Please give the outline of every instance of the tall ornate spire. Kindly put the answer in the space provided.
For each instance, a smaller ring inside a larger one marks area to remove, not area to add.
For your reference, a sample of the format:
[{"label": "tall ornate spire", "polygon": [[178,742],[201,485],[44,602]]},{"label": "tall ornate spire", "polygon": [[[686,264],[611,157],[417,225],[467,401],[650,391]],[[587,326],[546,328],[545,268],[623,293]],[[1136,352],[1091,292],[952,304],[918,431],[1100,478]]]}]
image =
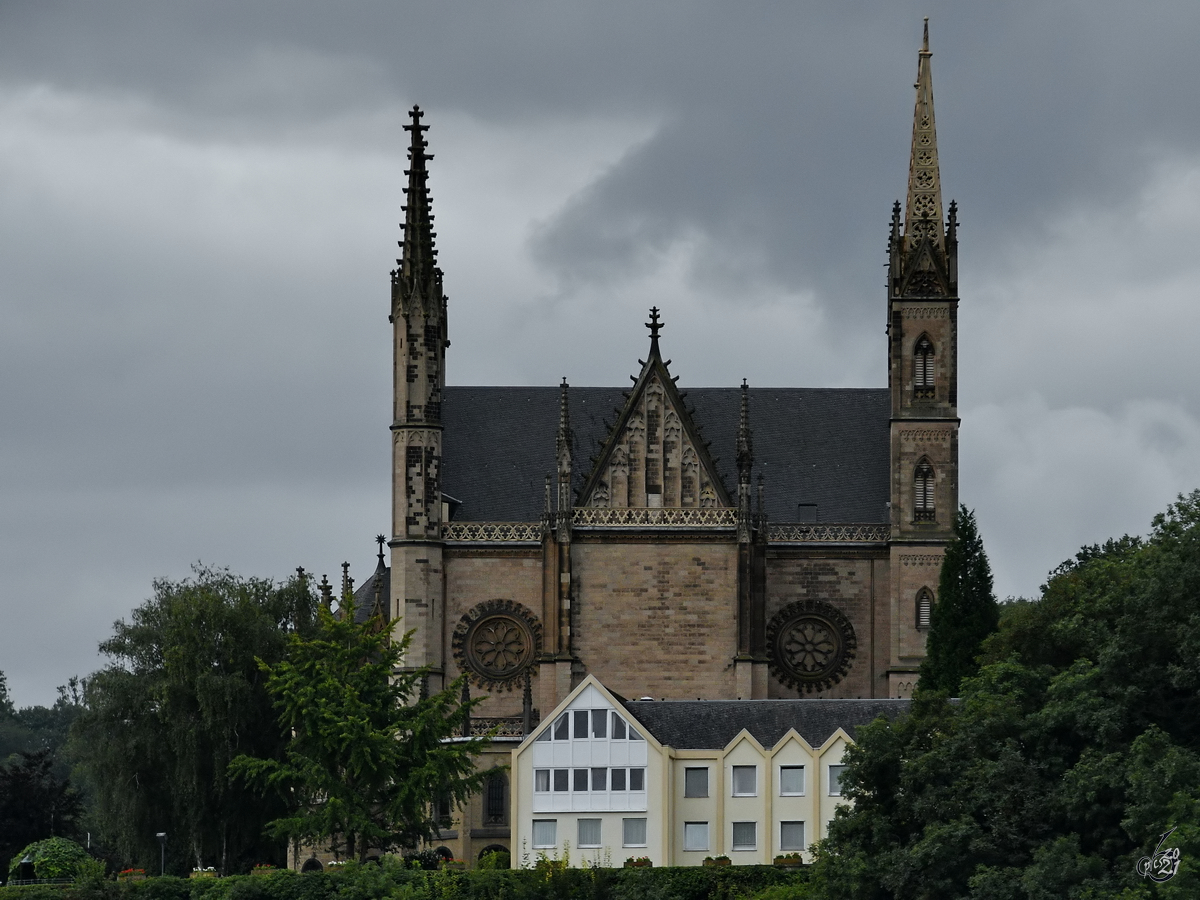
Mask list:
[{"label": "tall ornate spire", "polygon": [[900,203],[893,210],[889,240],[889,295],[897,299],[953,296],[957,293],[956,240],[953,234],[947,235],[944,224],[930,62],[928,23],[926,18],[922,46],[919,56],[908,186],[902,233],[900,227]]},{"label": "tall ornate spire", "polygon": [[928,21],[927,17],[924,21],[923,42],[919,57],[908,190],[905,211],[905,236],[909,249],[913,248],[921,237],[928,235],[931,243],[939,249],[943,247],[942,202],[937,147],[930,60]]},{"label": "tall ornate spire", "polygon": [[411,111],[411,123],[403,127],[412,134],[409,152],[408,186],[404,189],[408,199],[402,208],[405,212],[405,221],[401,226],[404,232],[398,269],[393,272],[393,281],[398,295],[397,299],[406,310],[414,300],[426,304],[440,298],[442,274],[436,264],[435,233],[432,228],[433,220],[426,162],[434,157],[426,152],[427,144],[422,135],[430,127],[420,123],[424,113],[415,105]]}]

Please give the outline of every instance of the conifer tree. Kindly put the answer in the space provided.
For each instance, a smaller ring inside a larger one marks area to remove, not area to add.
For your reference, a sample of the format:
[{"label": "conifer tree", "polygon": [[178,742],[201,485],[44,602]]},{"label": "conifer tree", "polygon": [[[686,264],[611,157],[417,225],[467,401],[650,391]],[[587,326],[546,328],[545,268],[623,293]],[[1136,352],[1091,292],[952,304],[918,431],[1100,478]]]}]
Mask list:
[{"label": "conifer tree", "polygon": [[420,689],[429,669],[406,669],[401,666],[413,633],[392,639],[397,620],[387,621],[377,614],[356,622],[352,596],[346,595],[339,615],[320,607],[314,635],[291,634],[285,659],[262,667],[278,713],[278,725],[289,736],[283,759],[240,757],[230,767],[236,775],[293,799],[290,813],[267,824],[269,834],[295,842],[316,843],[352,859],[364,860],[369,852],[416,846],[439,836],[438,801],[460,806],[482,787],[486,773],[476,771],[474,759],[487,745],[488,737],[465,737],[471,709],[478,701],[460,700],[463,678],[428,696]]},{"label": "conifer tree", "polygon": [[947,547],[941,569],[937,601],[932,610],[925,658],[920,669],[919,687],[925,691],[944,691],[954,697],[958,694],[962,680],[979,672],[977,657],[984,639],[997,629],[1000,612],[993,591],[993,579],[973,512],[961,505],[955,520],[955,537]]}]

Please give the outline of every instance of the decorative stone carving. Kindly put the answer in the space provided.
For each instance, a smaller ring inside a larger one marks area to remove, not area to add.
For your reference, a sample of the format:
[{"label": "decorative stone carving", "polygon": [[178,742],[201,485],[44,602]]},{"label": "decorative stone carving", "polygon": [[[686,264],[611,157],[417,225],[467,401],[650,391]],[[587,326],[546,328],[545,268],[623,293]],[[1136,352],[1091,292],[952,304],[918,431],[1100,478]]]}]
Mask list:
[{"label": "decorative stone carving", "polygon": [[802,693],[818,693],[829,689],[839,682],[849,669],[857,648],[857,639],[851,623],[836,607],[819,600],[805,600],[792,603],[779,612],[768,625],[767,636],[770,669],[778,680]]},{"label": "decorative stone carving", "polygon": [[521,678],[540,652],[542,628],[536,616],[521,604],[506,599],[495,599],[479,604],[463,615],[455,629],[452,640],[452,650],[459,669],[467,673],[472,682],[489,691],[510,690],[521,683]]}]

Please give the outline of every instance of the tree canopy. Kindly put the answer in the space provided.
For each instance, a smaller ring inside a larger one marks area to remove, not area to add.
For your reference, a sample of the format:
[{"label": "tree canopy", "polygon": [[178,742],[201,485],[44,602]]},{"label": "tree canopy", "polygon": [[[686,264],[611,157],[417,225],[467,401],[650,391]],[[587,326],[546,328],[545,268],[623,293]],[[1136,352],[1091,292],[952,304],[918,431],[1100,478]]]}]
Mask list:
[{"label": "tree canopy", "polygon": [[346,597],[341,617],[321,607],[314,635],[289,635],[287,657],[274,664],[263,663],[282,731],[290,735],[283,758],[242,756],[232,767],[245,778],[296,799],[290,812],[268,824],[273,836],[324,845],[351,858],[365,859],[368,852],[414,846],[439,834],[434,800],[460,804],[481,788],[486,773],[475,772],[474,757],[487,745],[486,737],[460,737],[474,702],[460,702],[461,679],[431,696],[420,696],[427,669],[406,670],[401,667],[412,633],[397,641],[390,638],[397,622],[373,618],[356,623],[352,598]]},{"label": "tree canopy", "polygon": [[306,578],[298,575],[282,586],[265,579],[241,578],[225,570],[195,567],[193,577],[181,581],[157,580],[152,598],[133,612],[131,622],[117,621],[113,636],[99,648],[113,661],[90,678],[85,689],[86,706],[72,732],[71,749],[87,782],[95,827],[127,865],[159,860],[158,832],[167,832],[167,869],[183,873],[198,865],[215,865],[227,874],[261,861],[282,862],[283,847],[263,837],[263,825],[286,808],[278,797],[265,800],[228,776],[228,763],[242,752],[267,757],[281,755],[284,741],[275,723],[259,659],[272,662],[282,659],[288,635],[311,629],[316,602]]},{"label": "tree canopy", "polygon": [[[1038,600],[1006,608],[999,631],[984,642],[979,673],[963,681],[959,703],[948,701],[942,693],[919,691],[909,716],[860,728],[845,760],[844,793],[854,806],[839,810],[817,855],[812,892],[814,897],[884,899],[1122,897],[1200,897],[1196,860],[1200,859],[1200,492],[1194,492],[1155,518],[1149,539],[1126,538],[1087,548],[1052,573]],[[1180,848],[1185,862],[1172,880],[1155,886],[1135,869],[1171,828],[1165,847]]]},{"label": "tree canopy", "polygon": [[975,675],[979,668],[976,659],[984,640],[997,629],[999,618],[990,566],[979,535],[974,513],[963,506],[958,511],[955,521],[955,537],[947,547],[940,575],[937,601],[932,610],[925,657],[920,670],[919,683],[922,690],[938,690],[957,696],[963,679]]}]

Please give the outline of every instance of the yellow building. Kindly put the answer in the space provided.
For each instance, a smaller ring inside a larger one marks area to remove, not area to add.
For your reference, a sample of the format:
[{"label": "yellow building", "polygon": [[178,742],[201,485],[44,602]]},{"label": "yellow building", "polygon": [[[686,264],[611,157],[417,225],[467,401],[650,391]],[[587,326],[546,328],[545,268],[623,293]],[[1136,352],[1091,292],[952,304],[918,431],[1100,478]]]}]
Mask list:
[{"label": "yellow building", "polygon": [[700,865],[706,857],[728,856],[734,864],[770,864],[777,855],[799,852],[809,862],[808,845],[822,838],[841,798],[840,779],[842,756],[855,728],[882,715],[892,717],[908,710],[908,700],[769,700],[717,701],[627,700],[608,690],[595,676],[588,675],[513,752],[511,774],[513,866],[529,866],[543,855],[575,864],[621,865],[626,858],[649,858],[654,865]]}]

